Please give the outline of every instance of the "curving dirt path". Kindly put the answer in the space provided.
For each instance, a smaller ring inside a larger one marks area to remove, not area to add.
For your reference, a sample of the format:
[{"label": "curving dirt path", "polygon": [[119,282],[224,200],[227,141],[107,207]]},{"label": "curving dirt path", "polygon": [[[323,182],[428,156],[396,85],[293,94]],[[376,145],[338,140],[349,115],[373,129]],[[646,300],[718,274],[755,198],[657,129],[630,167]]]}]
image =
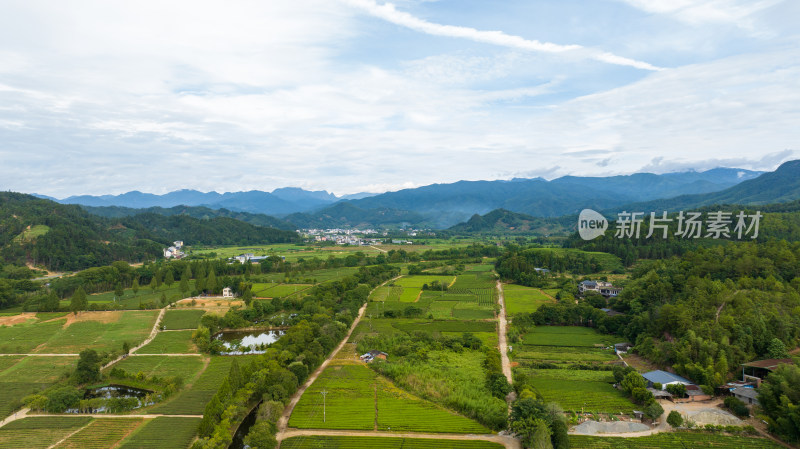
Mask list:
[{"label": "curving dirt path", "polygon": [[501,354],[502,370],[509,383],[513,383],[511,365],[508,356],[507,331],[507,326],[506,311],[502,283],[497,280],[498,302],[500,306],[500,313],[498,317],[498,332],[499,350]]},{"label": "curving dirt path", "polygon": [[148,344],[156,337],[159,331],[159,326],[165,314],[167,307],[165,307],[160,310],[159,314],[156,319],[150,334],[141,344],[130,349],[129,354],[124,354],[113,360],[101,367],[101,371],[111,366],[130,355],[134,355],[135,351]]},{"label": "curving dirt path", "polygon": [[429,433],[397,432],[375,431],[355,431],[345,430],[311,429],[307,430],[291,429],[278,434],[277,438],[279,442],[288,438],[302,436],[344,436],[367,437],[384,437],[407,438],[430,439],[438,440],[487,441],[494,442],[502,445],[508,449],[522,449],[523,447],[520,440],[505,435],[493,434],[479,435],[481,434],[451,434]]}]

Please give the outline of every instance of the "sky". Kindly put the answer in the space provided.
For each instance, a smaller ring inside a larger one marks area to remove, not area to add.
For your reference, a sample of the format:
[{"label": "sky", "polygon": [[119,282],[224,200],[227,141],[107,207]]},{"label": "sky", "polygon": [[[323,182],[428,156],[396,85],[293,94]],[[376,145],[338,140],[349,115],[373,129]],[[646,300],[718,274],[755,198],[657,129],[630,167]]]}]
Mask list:
[{"label": "sky", "polygon": [[463,180],[610,175],[728,167],[771,171],[784,161],[800,157],[800,2],[791,0],[399,0],[389,3],[382,0],[90,1],[0,0],[0,189],[63,197],[82,194],[115,194],[136,190],[158,194],[185,188],[206,191],[266,190],[289,186],[337,193],[378,192]]}]

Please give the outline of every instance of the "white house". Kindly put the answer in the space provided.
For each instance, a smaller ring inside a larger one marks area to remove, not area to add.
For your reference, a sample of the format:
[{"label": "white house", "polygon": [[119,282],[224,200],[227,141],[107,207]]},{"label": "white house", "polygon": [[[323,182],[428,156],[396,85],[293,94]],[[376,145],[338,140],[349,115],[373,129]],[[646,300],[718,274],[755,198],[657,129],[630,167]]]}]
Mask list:
[{"label": "white house", "polygon": [[233,298],[233,296],[234,296],[231,288],[229,287],[225,287],[224,289],[223,287],[222,296],[225,298]]}]

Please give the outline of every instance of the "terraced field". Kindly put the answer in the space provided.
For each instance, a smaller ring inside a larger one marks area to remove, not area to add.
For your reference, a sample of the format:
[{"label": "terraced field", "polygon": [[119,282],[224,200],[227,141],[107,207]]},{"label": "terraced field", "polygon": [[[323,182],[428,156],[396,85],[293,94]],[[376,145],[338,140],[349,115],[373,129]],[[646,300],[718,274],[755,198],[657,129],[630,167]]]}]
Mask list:
[{"label": "terraced field", "polygon": [[182,376],[185,384],[191,383],[197,376],[204,366],[204,362],[202,357],[189,356],[183,357],[173,357],[153,355],[154,356],[137,356],[129,357],[117,363],[113,367],[122,369],[129,373],[134,374],[141,372],[148,376],[156,375],[162,377],[167,377]]},{"label": "terraced field", "polygon": [[73,371],[77,362],[77,357],[42,357],[4,356],[0,359],[0,406],[0,419],[9,415],[21,399],[28,395],[42,390],[55,383],[64,376]]},{"label": "terraced field", "polygon": [[[210,364],[189,389],[182,391],[167,402],[155,406],[151,411],[155,413],[171,415],[181,415],[202,414],[208,401],[212,398],[217,391],[221,382],[228,374],[234,357],[217,356],[212,358]],[[248,356],[236,356],[240,366],[249,363]],[[150,358],[144,356],[134,358]]]}]

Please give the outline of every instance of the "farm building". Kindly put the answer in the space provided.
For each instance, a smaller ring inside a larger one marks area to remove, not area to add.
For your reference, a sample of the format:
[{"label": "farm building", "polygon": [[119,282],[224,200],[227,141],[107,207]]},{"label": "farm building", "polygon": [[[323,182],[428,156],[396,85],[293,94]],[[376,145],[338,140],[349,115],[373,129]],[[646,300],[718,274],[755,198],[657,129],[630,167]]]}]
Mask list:
[{"label": "farm building", "polygon": [[385,360],[387,359],[388,354],[384,352],[376,350],[372,350],[360,356],[361,360],[368,363],[372,361],[377,358]]},{"label": "farm building", "polygon": [[766,359],[742,364],[742,380],[747,381],[756,382],[758,386],[762,380],[779,366],[785,364],[793,364],[793,359]]},{"label": "farm building", "polygon": [[618,343],[614,345],[614,349],[616,353],[627,353],[633,346],[634,345],[628,342],[624,342],[622,343]]},{"label": "farm building", "polygon": [[222,296],[225,298],[231,298],[234,296],[231,288],[229,287],[225,287],[222,292]]},{"label": "farm building", "polygon": [[675,374],[660,370],[656,370],[643,374],[643,376],[648,382],[648,388],[651,388],[655,383],[659,383],[662,385],[662,389],[665,389],[667,385],[678,384],[686,385],[688,391],[688,386],[693,384],[692,382],[682,377]]},{"label": "farm building", "polygon": [[759,405],[758,398],[758,392],[755,388],[747,387],[737,387],[731,391],[734,396],[746,404],[751,405]]},{"label": "farm building", "polygon": [[603,281],[597,281],[590,280],[586,281],[582,281],[578,287],[580,295],[589,292],[595,292],[607,297],[616,297],[623,289],[619,287],[614,287],[612,283]]}]

